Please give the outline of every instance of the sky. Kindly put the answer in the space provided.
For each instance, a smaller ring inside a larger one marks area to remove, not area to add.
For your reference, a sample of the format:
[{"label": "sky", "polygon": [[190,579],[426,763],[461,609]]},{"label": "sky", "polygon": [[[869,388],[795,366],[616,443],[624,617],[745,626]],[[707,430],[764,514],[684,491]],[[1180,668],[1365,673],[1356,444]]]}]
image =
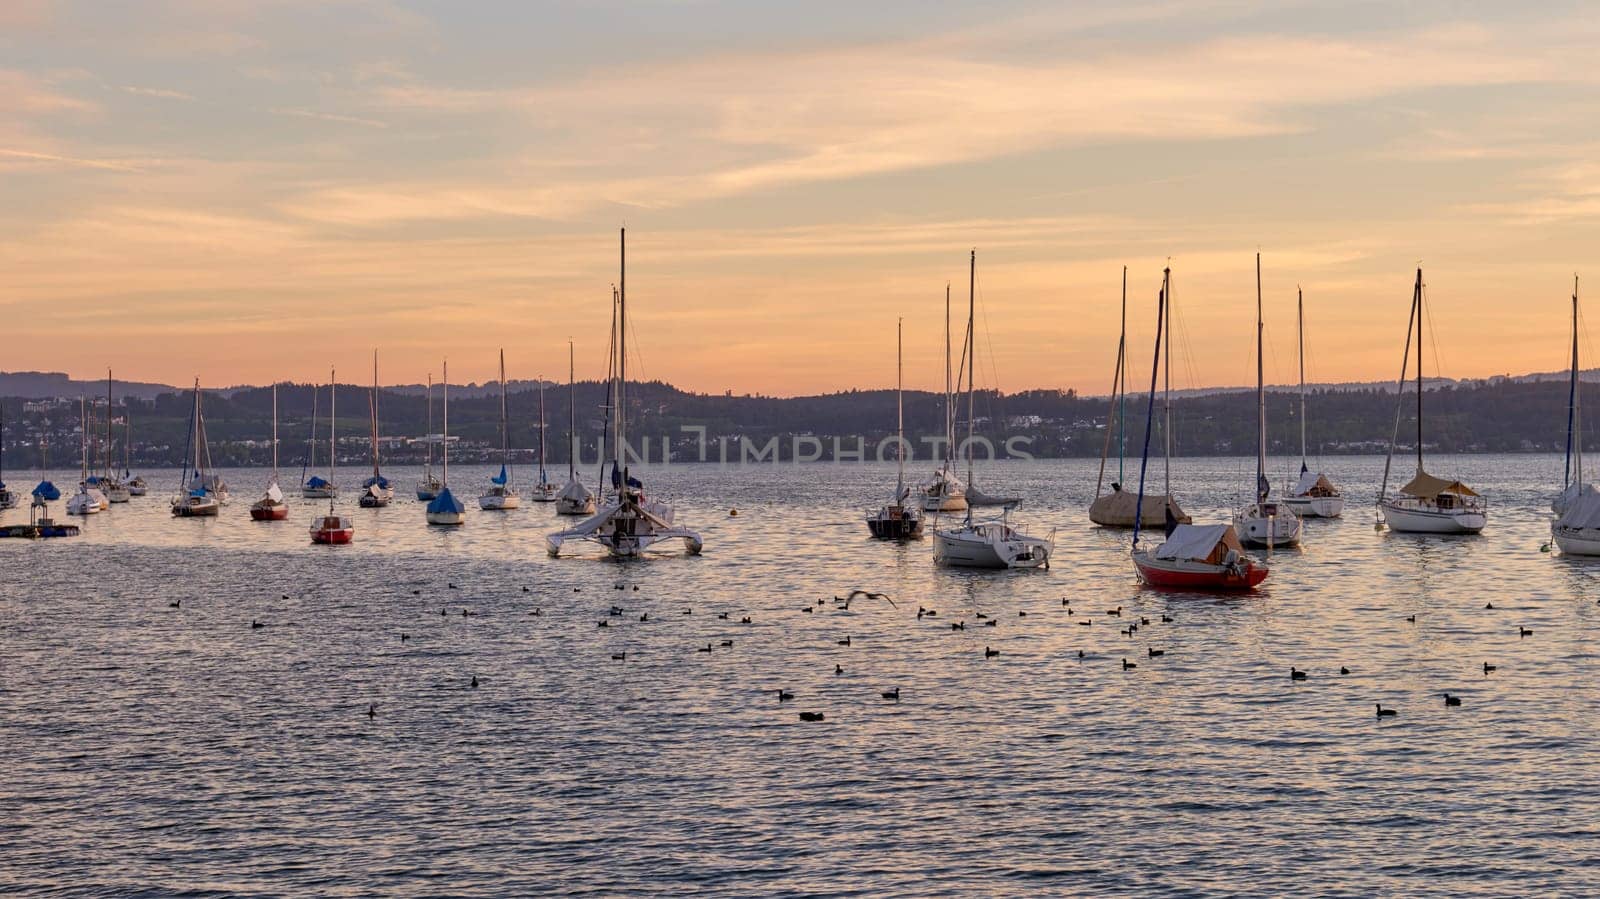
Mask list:
[{"label": "sky", "polygon": [[419,383],[448,356],[453,381],[492,380],[501,346],[512,378],[565,377],[567,339],[577,342],[578,377],[602,377],[619,227],[628,227],[631,375],[699,391],[799,395],[894,385],[895,321],[904,319],[907,387],[942,385],[945,285],[963,316],[969,251],[976,249],[980,386],[1106,393],[1115,359],[1123,266],[1127,266],[1131,380],[1145,383],[1162,267],[1171,265],[1179,330],[1174,386],[1231,386],[1254,381],[1255,253],[1261,252],[1269,382],[1294,380],[1295,289],[1305,291],[1308,377],[1316,381],[1383,381],[1398,373],[1415,268],[1424,266],[1429,306],[1428,373],[1467,378],[1564,368],[1573,274],[1600,270],[1600,17],[1582,3],[1367,2],[870,2],[310,2],[306,0],[6,0],[0,21],[0,368],[218,385],[317,380],[336,364],[356,380],[379,348],[385,383]]}]

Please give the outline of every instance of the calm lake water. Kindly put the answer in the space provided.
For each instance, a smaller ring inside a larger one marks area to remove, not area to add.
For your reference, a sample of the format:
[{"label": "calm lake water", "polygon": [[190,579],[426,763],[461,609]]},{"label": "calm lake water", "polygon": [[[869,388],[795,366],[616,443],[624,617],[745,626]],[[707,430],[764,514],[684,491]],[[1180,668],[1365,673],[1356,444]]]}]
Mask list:
[{"label": "calm lake water", "polygon": [[[1491,525],[1479,538],[1422,538],[1374,533],[1372,504],[1382,458],[1330,458],[1324,466],[1350,497],[1344,520],[1308,522],[1304,550],[1274,553],[1267,586],[1251,596],[1215,597],[1140,589],[1126,554],[1128,535],[1088,525],[1096,461],[1008,462],[987,467],[986,489],[1028,497],[1016,521],[1037,534],[1057,529],[1052,570],[977,573],[934,568],[930,541],[904,546],[869,541],[860,515],[893,487],[892,466],[684,466],[646,473],[645,482],[706,538],[706,554],[626,564],[545,556],[542,536],[560,525],[546,505],[469,516],[462,530],[429,529],[409,494],[385,510],[354,509],[355,471],[343,477],[357,541],[349,547],[311,547],[306,522],[325,504],[294,498],[289,522],[247,520],[265,471],[227,471],[235,499],[218,520],[172,520],[166,510],[176,473],[151,473],[152,495],[85,520],[78,540],[0,542],[0,892],[64,890],[114,895],[216,894],[611,895],[626,893],[937,895],[1593,895],[1600,892],[1599,700],[1600,567],[1540,551],[1562,462],[1550,456],[1467,456],[1430,461],[1490,496]],[[1197,521],[1220,517],[1254,478],[1250,459],[1179,459],[1174,489]],[[468,503],[488,471],[451,469]],[[852,587],[885,592],[894,599],[835,604]],[[8,471],[11,486],[30,489],[38,476]],[[388,472],[405,491],[416,474]],[[1400,715],[1376,720],[1377,701]]]}]

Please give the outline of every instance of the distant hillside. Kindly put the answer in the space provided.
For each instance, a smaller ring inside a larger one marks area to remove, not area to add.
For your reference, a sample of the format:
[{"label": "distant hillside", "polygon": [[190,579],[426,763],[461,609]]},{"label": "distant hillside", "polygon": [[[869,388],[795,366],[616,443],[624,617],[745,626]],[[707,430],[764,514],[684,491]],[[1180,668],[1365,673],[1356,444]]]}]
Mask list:
[{"label": "distant hillside", "polygon": [[[73,379],[61,372],[0,372],[0,397],[13,397],[29,399],[44,399],[60,397],[77,397],[81,395],[97,395],[103,398],[106,392],[106,382],[102,380],[86,381]],[[131,396],[151,401],[163,393],[170,393],[180,389],[170,385],[117,380],[113,383],[116,397]]]}]

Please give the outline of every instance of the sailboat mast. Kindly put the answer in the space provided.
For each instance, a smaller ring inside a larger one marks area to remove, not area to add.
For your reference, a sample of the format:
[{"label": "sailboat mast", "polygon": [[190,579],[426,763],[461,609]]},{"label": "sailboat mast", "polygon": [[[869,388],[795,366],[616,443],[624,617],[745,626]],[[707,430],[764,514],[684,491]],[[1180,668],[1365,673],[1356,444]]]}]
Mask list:
[{"label": "sailboat mast", "polygon": [[975,315],[975,249],[970,252],[969,263],[969,315],[966,338],[966,358],[968,380],[967,401],[968,425],[965,451],[967,459],[967,482],[969,490],[973,490],[973,469],[974,463],[972,446],[974,429],[974,378],[976,362],[975,331],[974,327]]},{"label": "sailboat mast", "polygon": [[279,460],[278,455],[278,386],[275,382],[272,387],[272,446],[273,468],[273,482],[276,483],[278,479]]},{"label": "sailboat mast", "polygon": [[1418,474],[1423,473],[1423,336],[1422,332],[1424,319],[1423,306],[1423,292],[1422,271],[1419,266],[1414,290],[1416,315],[1417,392],[1416,400],[1417,414],[1417,428],[1416,449]]},{"label": "sailboat mast", "polygon": [[575,429],[575,352],[573,342],[569,338],[569,426],[567,438],[569,461],[569,483],[576,480],[575,472],[577,448]]},{"label": "sailboat mast", "polygon": [[1571,442],[1575,464],[1576,483],[1583,484],[1583,463],[1581,409],[1581,385],[1578,340],[1578,277],[1575,273],[1574,279],[1573,302],[1573,418]]},{"label": "sailboat mast", "polygon": [[[625,452],[623,448],[626,441],[626,398],[625,394],[626,380],[626,263],[625,226],[619,232],[619,279],[618,302],[618,369],[617,404],[618,445],[616,449],[618,459],[625,462]],[[625,492],[627,484],[626,469],[624,466],[623,486]]]},{"label": "sailboat mast", "polygon": [[546,451],[545,428],[546,413],[545,400],[545,385],[541,374],[540,379],[539,401],[539,482],[541,486],[546,482]]},{"label": "sailboat mast", "polygon": [[196,378],[194,388],[194,433],[193,437],[194,451],[194,468],[199,476],[202,489],[206,486],[203,463],[204,452],[203,447],[205,442],[201,400],[198,378]]},{"label": "sailboat mast", "polygon": [[1165,344],[1163,366],[1164,395],[1163,399],[1164,475],[1164,493],[1170,502],[1172,494],[1170,481],[1172,445],[1172,429],[1170,375],[1171,347],[1171,318],[1172,302],[1170,288],[1170,267],[1164,269],[1163,282],[1163,317]]},{"label": "sailboat mast", "polygon": [[1121,434],[1123,409],[1121,395],[1125,387],[1123,383],[1125,368],[1126,330],[1126,265],[1123,270],[1122,303],[1122,329],[1120,334],[1112,387],[1110,394],[1111,402],[1109,410],[1105,437],[1103,443],[1095,493],[1096,499],[1101,495],[1106,465],[1114,431],[1117,435],[1119,450],[1118,485],[1123,481],[1123,447]]},{"label": "sailboat mast", "polygon": [[1127,387],[1126,376],[1126,328],[1127,306],[1127,267],[1125,264],[1122,273],[1121,308],[1117,370],[1114,380],[1114,390],[1116,394],[1118,425],[1118,441],[1119,453],[1118,484],[1125,484],[1125,404],[1124,399]]},{"label": "sailboat mast", "polygon": [[1266,450],[1266,415],[1264,393],[1264,331],[1262,298],[1260,256],[1258,251],[1256,259],[1257,305],[1257,368],[1258,372],[1257,391],[1258,419],[1258,466],[1256,490],[1258,503],[1266,501],[1266,492],[1263,488]]},{"label": "sailboat mast", "polygon": [[[1170,270],[1164,271],[1162,291],[1158,294],[1158,313],[1149,392],[1147,398],[1146,428],[1142,446],[1138,491],[1136,502],[1132,546],[1137,550],[1143,522],[1143,506],[1151,433],[1153,429],[1155,396],[1158,372],[1162,369],[1162,345]],[[1167,503],[1171,501],[1169,493]]]},{"label": "sailboat mast", "polygon": [[332,515],[334,510],[334,503],[333,499],[336,467],[336,373],[335,369],[330,369],[330,415],[329,432],[330,454],[329,480],[330,484],[330,497],[329,514]]},{"label": "sailboat mast", "polygon": [[374,479],[380,477],[379,445],[378,434],[378,353],[376,348],[373,353],[373,385],[371,395],[371,452]]},{"label": "sailboat mast", "polygon": [[499,377],[501,389],[500,408],[500,429],[502,433],[502,460],[504,466],[509,460],[507,414],[507,396],[504,363],[504,352],[502,347],[499,356]]},{"label": "sailboat mast", "polygon": [[904,495],[904,470],[905,466],[903,406],[903,318],[897,320],[897,440],[896,444],[897,466],[897,484],[895,496],[895,505],[901,503]]},{"label": "sailboat mast", "polygon": [[1307,470],[1306,403],[1306,395],[1304,363],[1303,291],[1297,287],[1297,328],[1298,336],[1297,349],[1300,402],[1300,435],[1302,447],[1302,471]]},{"label": "sailboat mast", "polygon": [[442,372],[443,416],[441,448],[442,462],[442,476],[441,485],[447,487],[448,483],[448,364],[446,359],[443,364]]},{"label": "sailboat mast", "polygon": [[433,421],[431,400],[432,394],[431,370],[427,376],[426,404],[427,408],[427,426],[425,444],[425,479],[431,487],[432,477],[432,447],[431,438]]},{"label": "sailboat mast", "polygon": [[112,473],[113,465],[113,451],[114,445],[112,435],[112,406],[113,400],[112,371],[108,367],[107,392],[107,409],[105,427],[104,473],[109,480]]},{"label": "sailboat mast", "polygon": [[88,427],[86,407],[86,400],[80,393],[80,480],[86,483],[88,475],[87,446],[87,437]]},{"label": "sailboat mast", "polygon": [[945,303],[945,376],[945,416],[946,420],[945,435],[945,468],[948,473],[954,450],[954,429],[953,390],[951,352],[950,285],[947,281]]}]

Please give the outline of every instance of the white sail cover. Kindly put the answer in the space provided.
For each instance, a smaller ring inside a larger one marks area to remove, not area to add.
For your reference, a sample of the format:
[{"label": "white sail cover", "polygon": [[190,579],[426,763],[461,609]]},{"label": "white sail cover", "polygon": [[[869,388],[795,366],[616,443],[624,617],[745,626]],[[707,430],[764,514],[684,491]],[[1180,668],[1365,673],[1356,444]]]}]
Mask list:
[{"label": "white sail cover", "polygon": [[1230,525],[1223,524],[1205,525],[1180,524],[1166,540],[1155,549],[1155,558],[1166,560],[1208,561],[1218,544],[1225,541],[1231,529]]},{"label": "white sail cover", "polygon": [[592,498],[591,492],[579,481],[575,479],[568,482],[562,489],[558,495],[559,499],[580,503],[585,503]]},{"label": "white sail cover", "polygon": [[1600,492],[1593,484],[1584,484],[1569,504],[1565,513],[1558,519],[1556,526],[1560,528],[1575,529],[1600,529]]},{"label": "white sail cover", "polygon": [[1333,486],[1320,471],[1303,471],[1291,494],[1297,498],[1315,494],[1324,496],[1331,495],[1335,492]]},{"label": "white sail cover", "polygon": [[1562,491],[1551,501],[1551,509],[1558,516],[1564,515],[1581,492],[1583,487],[1588,486],[1573,482]]},{"label": "white sail cover", "polygon": [[266,498],[273,502],[282,502],[284,495],[276,481],[270,484],[265,493]]}]

